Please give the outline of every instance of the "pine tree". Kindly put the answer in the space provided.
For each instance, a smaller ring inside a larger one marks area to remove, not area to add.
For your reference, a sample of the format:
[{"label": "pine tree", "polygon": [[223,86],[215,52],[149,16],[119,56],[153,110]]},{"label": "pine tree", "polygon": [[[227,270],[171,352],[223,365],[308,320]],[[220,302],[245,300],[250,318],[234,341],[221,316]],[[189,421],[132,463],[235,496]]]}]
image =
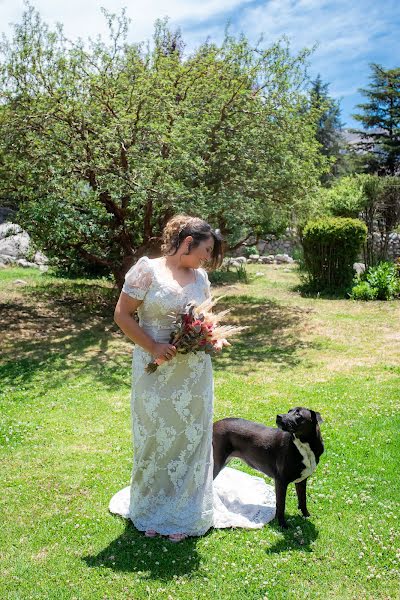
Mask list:
[{"label": "pine tree", "polygon": [[317,77],[311,84],[310,92],[311,108],[317,110],[318,117],[316,133],[316,137],[321,146],[320,150],[322,154],[330,159],[332,163],[331,171],[321,177],[321,182],[326,183],[340,173],[341,155],[341,150],[344,144],[341,134],[342,124],[340,118],[340,103],[329,95],[329,83],[323,83],[319,73]]},{"label": "pine tree", "polygon": [[356,146],[366,154],[366,161],[369,165],[369,171],[374,171],[381,175],[400,175],[400,68],[390,69],[384,69],[380,64],[372,63],[370,67],[372,71],[370,78],[371,82],[368,89],[362,89],[358,91],[368,99],[367,103],[357,104],[360,112],[351,116],[362,124],[364,130],[350,130],[360,136],[360,140]]}]

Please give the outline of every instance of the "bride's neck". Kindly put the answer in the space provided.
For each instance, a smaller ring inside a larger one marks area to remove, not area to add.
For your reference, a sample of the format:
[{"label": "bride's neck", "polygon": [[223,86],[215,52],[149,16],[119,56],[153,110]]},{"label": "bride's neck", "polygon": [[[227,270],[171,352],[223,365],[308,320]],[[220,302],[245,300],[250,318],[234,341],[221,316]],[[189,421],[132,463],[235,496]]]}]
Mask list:
[{"label": "bride's neck", "polygon": [[180,255],[174,255],[172,256],[165,256],[163,257],[164,261],[164,264],[170,269],[175,271],[179,271],[186,272],[191,271],[191,268],[181,264]]}]

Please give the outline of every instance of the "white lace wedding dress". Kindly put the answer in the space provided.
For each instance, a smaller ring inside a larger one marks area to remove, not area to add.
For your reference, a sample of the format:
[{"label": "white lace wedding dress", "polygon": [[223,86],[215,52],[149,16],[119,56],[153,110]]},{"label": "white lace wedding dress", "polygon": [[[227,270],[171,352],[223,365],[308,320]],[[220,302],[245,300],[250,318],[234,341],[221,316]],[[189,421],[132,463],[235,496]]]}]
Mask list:
[{"label": "white lace wedding dress", "polygon": [[[204,353],[177,355],[174,359],[163,364],[153,374],[147,374],[144,369],[153,357],[140,347],[135,345],[133,354],[132,417],[134,452],[134,461],[131,484],[113,496],[109,506],[111,512],[130,519],[139,531],[153,529],[162,534],[183,533],[195,536],[203,535],[210,527],[260,527],[275,516],[275,498],[273,489],[260,477],[253,477],[234,469],[224,468],[213,483],[212,431],[213,413],[213,380],[211,358]],[[138,310],[140,326],[156,341],[168,343],[174,312],[182,311],[189,301],[200,303],[210,295],[209,281],[204,269],[194,270],[195,281],[183,287],[170,277],[162,260],[143,257],[127,273],[123,290],[129,296],[143,301]]]}]

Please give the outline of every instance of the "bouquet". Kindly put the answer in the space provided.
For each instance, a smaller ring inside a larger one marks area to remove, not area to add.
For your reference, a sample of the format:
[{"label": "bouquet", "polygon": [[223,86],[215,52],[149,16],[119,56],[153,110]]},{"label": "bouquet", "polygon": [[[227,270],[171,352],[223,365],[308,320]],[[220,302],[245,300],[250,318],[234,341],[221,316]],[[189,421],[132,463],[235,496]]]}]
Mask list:
[{"label": "bouquet", "polygon": [[[213,300],[209,298],[199,305],[192,302],[187,305],[184,312],[176,315],[170,315],[174,317],[173,326],[174,328],[170,335],[169,343],[175,346],[178,353],[186,354],[190,352],[197,352],[202,351],[212,356],[226,345],[230,345],[227,339],[247,328],[242,326],[219,325],[220,321],[230,310],[225,310],[218,313],[212,313],[211,310],[220,298]],[[164,363],[167,359],[160,357],[149,363],[146,368],[146,373],[153,373],[160,365]]]}]

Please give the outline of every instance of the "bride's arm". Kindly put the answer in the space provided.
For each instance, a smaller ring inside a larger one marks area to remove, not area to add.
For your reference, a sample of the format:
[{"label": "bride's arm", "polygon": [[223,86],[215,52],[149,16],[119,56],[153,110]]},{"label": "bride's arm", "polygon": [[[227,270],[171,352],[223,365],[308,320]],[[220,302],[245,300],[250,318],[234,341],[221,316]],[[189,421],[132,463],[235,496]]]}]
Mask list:
[{"label": "bride's arm", "polygon": [[123,332],[135,343],[151,354],[156,358],[161,357],[172,358],[176,353],[175,347],[170,344],[158,343],[145,332],[134,319],[132,315],[142,303],[142,301],[131,297],[122,291],[114,311],[114,320]]}]

